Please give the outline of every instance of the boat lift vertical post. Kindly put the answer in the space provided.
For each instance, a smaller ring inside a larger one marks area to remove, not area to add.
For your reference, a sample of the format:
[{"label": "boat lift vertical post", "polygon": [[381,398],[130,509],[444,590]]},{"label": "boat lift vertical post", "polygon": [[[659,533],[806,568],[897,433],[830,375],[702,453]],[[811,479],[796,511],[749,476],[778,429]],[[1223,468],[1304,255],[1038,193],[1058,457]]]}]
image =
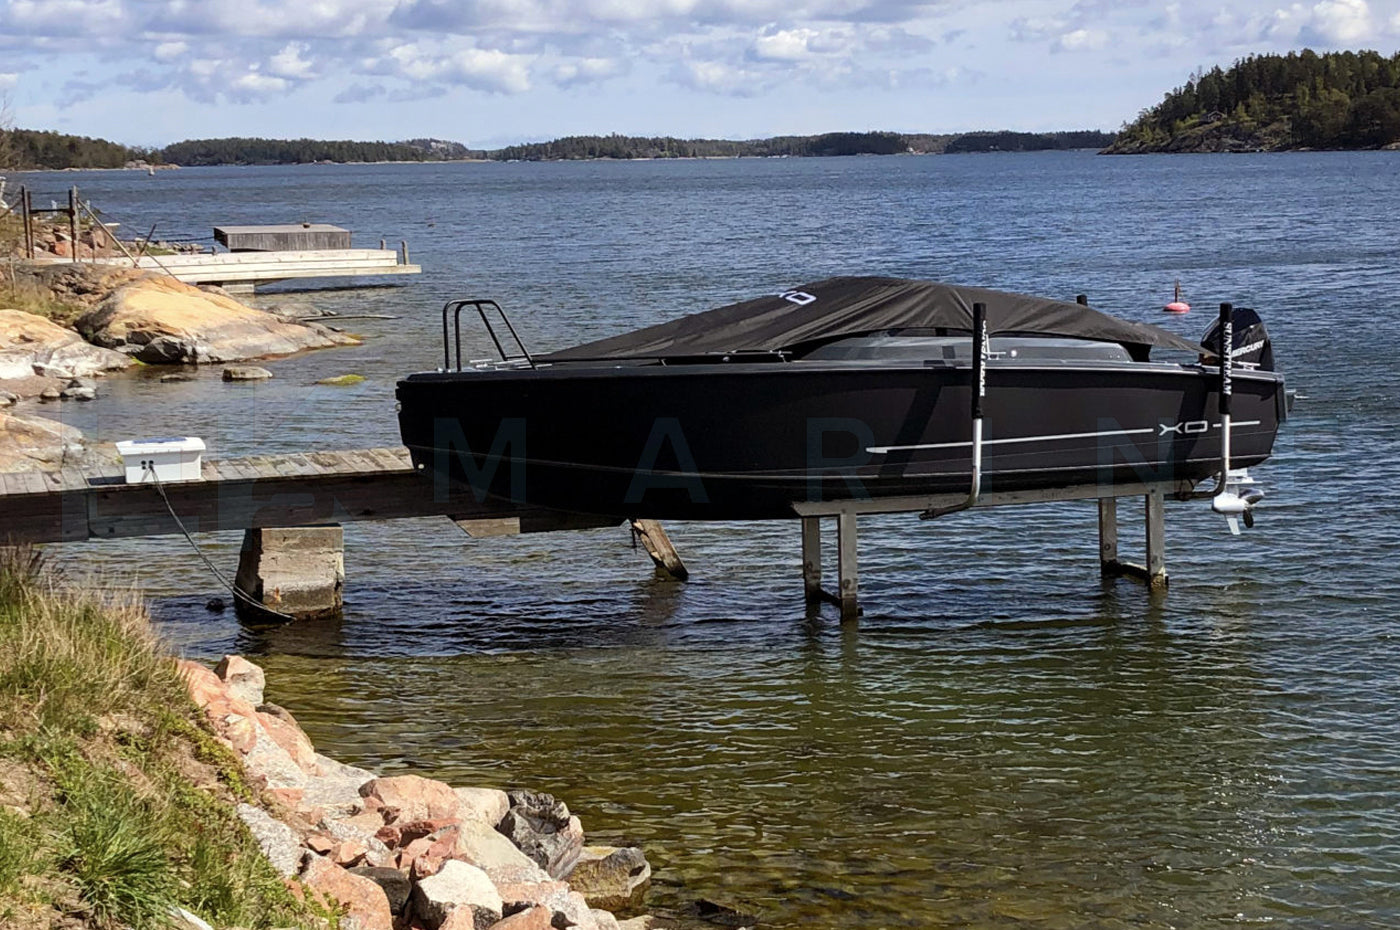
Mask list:
[{"label": "boat lift vertical post", "polygon": [[841,617],[843,622],[855,620],[859,616],[857,552],[857,514],[852,510],[842,510],[838,515],[837,524],[839,594]]},{"label": "boat lift vertical post", "polygon": [[820,602],[823,598],[822,586],[821,517],[803,517],[801,521],[804,594],[806,601],[809,605]]}]

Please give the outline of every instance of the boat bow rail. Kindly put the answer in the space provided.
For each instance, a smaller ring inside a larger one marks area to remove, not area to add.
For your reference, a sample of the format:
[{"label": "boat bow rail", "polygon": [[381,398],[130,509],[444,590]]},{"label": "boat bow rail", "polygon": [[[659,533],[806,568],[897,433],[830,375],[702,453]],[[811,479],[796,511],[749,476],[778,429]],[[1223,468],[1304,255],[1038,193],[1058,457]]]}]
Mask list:
[{"label": "boat bow rail", "polygon": [[[469,360],[470,367],[509,368],[536,368],[536,363],[503,309],[495,300],[474,298],[448,301],[442,309],[443,346],[444,357],[443,371],[463,371],[462,359],[461,314],[464,309],[473,308],[501,358],[499,364],[488,360]],[[488,315],[488,308],[494,312],[506,329],[519,354],[513,355],[508,353]],[[452,328],[449,335],[448,321],[449,313],[452,318]]]}]

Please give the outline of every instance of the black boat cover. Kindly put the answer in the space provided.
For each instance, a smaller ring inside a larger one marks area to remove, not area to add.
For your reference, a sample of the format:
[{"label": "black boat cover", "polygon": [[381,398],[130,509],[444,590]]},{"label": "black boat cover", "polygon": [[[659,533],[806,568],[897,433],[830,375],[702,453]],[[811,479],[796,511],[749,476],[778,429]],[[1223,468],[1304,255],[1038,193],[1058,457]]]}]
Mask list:
[{"label": "black boat cover", "polygon": [[1202,347],[1155,326],[1121,320],[1079,304],[979,288],[894,278],[845,276],[803,285],[795,289],[687,316],[668,322],[537,357],[542,362],[625,359],[693,358],[698,356],[792,351],[848,336],[907,329],[971,333],[973,303],[985,303],[990,334],[1055,336],[1124,344],[1135,359],[1145,359],[1151,346],[1200,352]]}]

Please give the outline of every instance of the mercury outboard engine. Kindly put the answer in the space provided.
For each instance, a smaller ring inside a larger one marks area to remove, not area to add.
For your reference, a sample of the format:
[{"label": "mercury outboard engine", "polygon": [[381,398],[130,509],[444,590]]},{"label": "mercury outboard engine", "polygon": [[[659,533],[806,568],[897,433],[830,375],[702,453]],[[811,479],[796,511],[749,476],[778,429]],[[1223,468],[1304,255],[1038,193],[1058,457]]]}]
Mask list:
[{"label": "mercury outboard engine", "polygon": [[[1232,365],[1269,371],[1275,370],[1271,343],[1263,323],[1256,311],[1248,308],[1233,308],[1231,317],[1233,333],[1231,355]],[[1202,339],[1202,344],[1210,353],[1218,358],[1220,351],[1220,322],[1217,318],[1212,324]]]}]

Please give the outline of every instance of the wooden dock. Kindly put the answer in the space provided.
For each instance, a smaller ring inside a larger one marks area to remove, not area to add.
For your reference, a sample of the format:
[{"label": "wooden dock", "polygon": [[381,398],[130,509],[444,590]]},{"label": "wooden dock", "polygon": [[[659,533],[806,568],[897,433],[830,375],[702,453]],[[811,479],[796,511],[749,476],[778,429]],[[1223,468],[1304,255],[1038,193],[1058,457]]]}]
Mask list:
[{"label": "wooden dock", "polygon": [[[234,290],[251,288],[259,284],[291,279],[421,274],[421,266],[408,263],[405,254],[391,249],[327,249],[292,251],[256,251],[203,254],[185,254],[139,257],[134,263],[139,268],[166,273],[183,282],[194,284],[217,284]],[[119,256],[110,258],[82,259],[82,263],[106,264],[132,268],[134,259]],[[71,258],[38,259],[55,264],[72,264]]]},{"label": "wooden dock", "polygon": [[[473,538],[615,526],[623,520],[478,500],[470,486],[438,479],[414,469],[406,449],[401,447],[256,456],[203,461],[202,480],[126,484],[123,466],[116,463],[100,468],[0,474],[0,545],[48,543],[218,531],[330,526],[356,521],[446,516]],[[1106,575],[1128,575],[1161,590],[1167,583],[1163,533],[1165,500],[1190,496],[1190,483],[1162,482],[1106,486],[1090,486],[984,494],[976,507],[1083,500],[1097,500],[1101,571]],[[937,510],[957,500],[957,494],[928,497],[804,503],[793,507],[801,525],[802,574],[809,608],[825,600],[838,604],[844,620],[859,615],[856,523],[860,515]],[[1135,564],[1119,559],[1118,498],[1140,496],[1144,499],[1145,561]],[[633,520],[632,526],[657,567],[682,580],[688,572],[657,520]],[[822,588],[822,521],[833,518],[837,527],[837,591],[828,595]]]},{"label": "wooden dock", "polygon": [[401,447],[244,457],[202,462],[203,480],[164,483],[165,498],[153,483],[126,484],[120,463],[96,469],[63,468],[57,471],[0,474],[0,544],[43,543],[173,534],[182,530],[167,508],[166,500],[189,532],[325,525],[355,521],[444,516],[454,519],[470,534],[479,535],[589,528],[620,523],[587,516],[480,502],[466,485],[436,481],[413,469],[406,450]]}]

